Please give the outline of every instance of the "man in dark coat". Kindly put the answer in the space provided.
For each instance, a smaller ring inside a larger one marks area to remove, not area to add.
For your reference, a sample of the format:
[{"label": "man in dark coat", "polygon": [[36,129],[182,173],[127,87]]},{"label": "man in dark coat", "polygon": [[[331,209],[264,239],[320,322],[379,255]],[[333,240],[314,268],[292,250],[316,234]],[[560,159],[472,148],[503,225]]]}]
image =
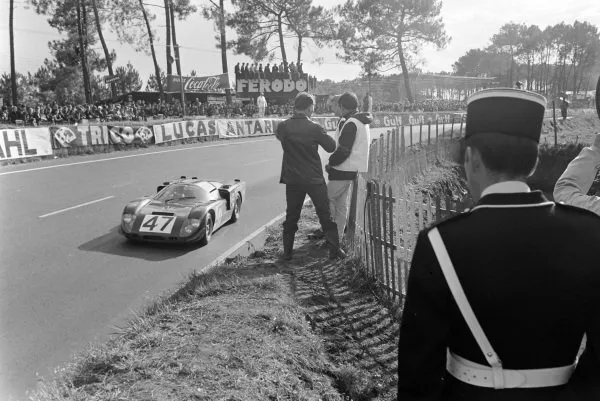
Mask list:
[{"label": "man in dark coat", "polygon": [[240,64],[239,62],[235,65],[234,69],[236,78],[239,79],[241,77],[240,74]]},{"label": "man in dark coat", "polygon": [[[548,201],[540,191],[531,191],[524,180],[535,170],[546,101],[544,97],[527,91],[504,88],[479,91],[468,100],[466,131],[463,156],[468,185],[475,204],[471,210],[420,232],[414,251],[400,331],[398,366],[398,400],[435,400],[536,401],[599,400],[600,318],[600,217],[586,210]],[[587,349],[576,365],[584,334],[587,334]]]},{"label": "man in dark coat", "polygon": [[326,132],[324,128],[309,119],[314,110],[314,98],[306,92],[299,92],[295,99],[294,106],[294,115],[277,126],[276,137],[281,143],[283,150],[283,156],[280,183],[286,184],[286,219],[283,225],[283,240],[284,250],[283,259],[289,261],[292,257],[294,240],[304,201],[307,194],[312,200],[328,246],[330,259],[344,257],[345,253],[340,249],[339,238],[336,224],[333,220],[330,211],[328,195],[321,162],[318,152],[319,145],[330,154],[336,147],[336,143]]}]

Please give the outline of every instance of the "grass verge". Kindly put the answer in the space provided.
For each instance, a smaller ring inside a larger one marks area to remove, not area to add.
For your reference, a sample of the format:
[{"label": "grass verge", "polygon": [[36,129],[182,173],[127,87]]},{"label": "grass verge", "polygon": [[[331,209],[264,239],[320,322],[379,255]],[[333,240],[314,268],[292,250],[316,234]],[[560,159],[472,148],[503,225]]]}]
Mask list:
[{"label": "grass verge", "polygon": [[281,229],[275,228],[270,231],[265,248],[244,259],[235,259],[207,274],[195,274],[173,294],[156,302],[133,319],[106,343],[91,345],[68,364],[57,369],[54,378],[44,379],[28,397],[33,401],[66,400],[358,400],[394,400],[395,395],[398,324],[392,315],[379,304],[369,284],[363,281],[357,273],[356,259],[330,263],[326,252],[311,235],[319,226],[313,207],[305,207],[296,240],[294,259],[288,263],[280,262]]}]

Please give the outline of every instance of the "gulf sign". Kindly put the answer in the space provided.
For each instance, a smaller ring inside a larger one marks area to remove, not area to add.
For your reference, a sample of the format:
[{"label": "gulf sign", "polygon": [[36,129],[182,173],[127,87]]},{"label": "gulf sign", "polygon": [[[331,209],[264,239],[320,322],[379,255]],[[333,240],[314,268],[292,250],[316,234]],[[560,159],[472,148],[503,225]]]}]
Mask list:
[{"label": "gulf sign", "polygon": [[291,94],[295,92],[302,92],[308,90],[308,83],[306,79],[300,79],[296,80],[290,79],[280,79],[277,78],[273,79],[237,79],[236,84],[236,93],[257,94],[262,92],[266,94],[271,93],[282,93]]}]

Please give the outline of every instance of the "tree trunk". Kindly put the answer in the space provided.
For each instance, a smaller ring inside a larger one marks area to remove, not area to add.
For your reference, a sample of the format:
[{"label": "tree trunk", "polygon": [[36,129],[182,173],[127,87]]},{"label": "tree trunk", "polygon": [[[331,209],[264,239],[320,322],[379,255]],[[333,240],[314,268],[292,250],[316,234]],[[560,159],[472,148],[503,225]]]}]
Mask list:
[{"label": "tree trunk", "polygon": [[175,25],[174,12],[172,0],[168,0],[169,4],[169,10],[171,23],[173,44],[176,63],[177,74],[180,78],[180,96],[182,111],[182,115],[185,115],[186,111],[185,106],[185,97],[183,85],[179,48],[176,37],[176,29]]},{"label": "tree trunk", "polygon": [[15,64],[14,38],[14,31],[13,27],[14,17],[14,0],[10,0],[9,24],[10,46],[10,53],[11,61],[10,59],[11,69],[11,87],[12,105],[17,105],[18,101],[17,84],[17,80]]},{"label": "tree trunk", "polygon": [[171,62],[172,58],[171,53],[171,21],[169,9],[170,9],[169,4],[169,0],[164,0],[164,5],[166,21],[166,53],[167,71],[167,75],[172,75],[172,66]]},{"label": "tree trunk", "polygon": [[[104,38],[101,26],[97,5],[97,0],[92,0],[92,4],[96,26],[98,34],[104,53],[107,64],[107,68],[110,75],[112,78],[113,74],[112,62],[109,51]],[[117,96],[117,90],[115,81],[110,83],[111,89],[112,99],[115,100]]]},{"label": "tree trunk", "polygon": [[171,24],[172,36],[172,40],[174,51],[176,64],[177,74],[181,76],[181,68],[179,48],[176,37],[176,30],[174,14],[173,5],[172,0],[169,0],[169,11]]},{"label": "tree trunk", "polygon": [[[219,19],[220,41],[221,52],[222,66],[222,70],[224,74],[228,74],[227,52],[226,35],[226,26],[224,4],[224,0],[220,0],[219,5]],[[226,91],[226,100],[228,104],[232,103],[231,89],[227,88]]]},{"label": "tree trunk", "polygon": [[87,65],[86,48],[83,36],[83,31],[82,4],[82,0],[77,0],[77,12],[78,26],[77,24],[78,31],[78,35],[80,50],[80,55],[83,78],[84,93],[85,95],[86,103],[91,103],[91,96],[89,84],[89,73]]},{"label": "tree trunk", "polygon": [[87,74],[87,83],[88,91],[90,95],[90,100],[93,104],[94,98],[91,83],[91,78],[89,70],[89,65],[87,55],[87,49],[89,48],[88,39],[89,38],[88,31],[88,15],[86,2],[90,0],[83,0],[81,4],[82,4],[82,29],[84,42],[84,46],[86,50],[85,56],[87,67],[88,65]]},{"label": "tree trunk", "polygon": [[401,37],[398,37],[398,53],[400,61],[404,83],[405,88],[408,100],[412,105],[413,101],[413,97],[410,85],[410,79],[408,75],[408,71],[405,58],[403,52]]},{"label": "tree trunk", "polygon": [[303,37],[302,35],[298,35],[298,43],[297,60],[297,64],[295,65],[299,65],[301,62],[301,58],[303,47]]},{"label": "tree trunk", "polygon": [[280,13],[278,16],[278,32],[283,64],[284,62],[284,66],[288,66],[286,53],[284,43],[282,17]]},{"label": "tree trunk", "polygon": [[159,90],[160,96],[160,100],[163,101],[164,99],[164,92],[160,76],[160,68],[158,64],[155,50],[153,42],[153,37],[151,28],[148,19],[143,3],[143,0],[139,0],[139,4],[143,14],[148,33],[151,51],[152,56],[154,65],[156,79]]}]

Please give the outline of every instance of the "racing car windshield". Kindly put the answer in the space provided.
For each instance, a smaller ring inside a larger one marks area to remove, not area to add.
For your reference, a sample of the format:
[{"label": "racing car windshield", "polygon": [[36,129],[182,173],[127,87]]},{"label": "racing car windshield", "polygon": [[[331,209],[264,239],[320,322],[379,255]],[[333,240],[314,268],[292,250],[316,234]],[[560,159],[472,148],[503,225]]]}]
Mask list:
[{"label": "racing car windshield", "polygon": [[182,200],[193,199],[200,202],[205,202],[209,200],[209,195],[206,190],[196,185],[186,184],[182,184],[178,185],[173,185],[168,187],[157,195],[155,199],[159,201],[165,202]]}]

